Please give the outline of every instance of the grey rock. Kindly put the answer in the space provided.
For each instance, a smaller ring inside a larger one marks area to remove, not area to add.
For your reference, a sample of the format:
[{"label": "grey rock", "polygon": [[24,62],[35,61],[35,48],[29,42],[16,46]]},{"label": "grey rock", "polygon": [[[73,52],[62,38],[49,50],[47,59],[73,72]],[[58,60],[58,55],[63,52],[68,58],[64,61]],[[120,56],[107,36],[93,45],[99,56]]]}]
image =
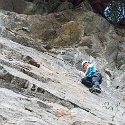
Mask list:
[{"label": "grey rock", "polygon": [[[0,120],[0,124],[13,125],[11,124],[22,125],[94,125],[124,125],[125,121],[124,117],[125,113],[125,98],[124,100],[125,90],[124,57],[124,37],[122,43],[119,42],[120,38],[116,33],[113,27],[106,20],[92,12],[86,11],[82,7],[72,12],[71,10],[67,10],[60,13],[47,14],[43,15],[30,15],[20,14],[0,10],[0,113],[1,111]],[[103,92],[97,95],[90,93],[88,89],[80,82],[81,78],[77,73],[82,69],[81,62],[87,59],[94,63],[103,76],[103,82],[101,86]]]}]

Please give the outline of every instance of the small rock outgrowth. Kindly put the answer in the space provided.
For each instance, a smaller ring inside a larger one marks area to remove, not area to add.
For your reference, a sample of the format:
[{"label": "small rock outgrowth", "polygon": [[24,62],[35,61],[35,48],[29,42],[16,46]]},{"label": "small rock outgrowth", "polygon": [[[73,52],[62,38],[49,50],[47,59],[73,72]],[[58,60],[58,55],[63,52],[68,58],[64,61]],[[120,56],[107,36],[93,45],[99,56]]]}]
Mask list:
[{"label": "small rock outgrowth", "polygon": [[37,63],[32,57],[28,56],[24,57],[23,56],[23,61],[26,63],[30,64],[39,68],[40,66],[41,65]]}]

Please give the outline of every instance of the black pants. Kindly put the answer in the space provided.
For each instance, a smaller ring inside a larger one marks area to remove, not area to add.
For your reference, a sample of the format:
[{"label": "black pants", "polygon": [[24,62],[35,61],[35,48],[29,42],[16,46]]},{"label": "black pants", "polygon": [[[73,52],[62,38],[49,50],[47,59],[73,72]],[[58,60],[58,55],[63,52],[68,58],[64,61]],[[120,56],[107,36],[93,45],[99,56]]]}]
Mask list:
[{"label": "black pants", "polygon": [[91,88],[94,84],[95,87],[99,87],[102,82],[102,77],[101,73],[97,72],[93,73],[94,74],[90,77],[86,77],[81,79],[81,83],[88,87],[89,88]]}]

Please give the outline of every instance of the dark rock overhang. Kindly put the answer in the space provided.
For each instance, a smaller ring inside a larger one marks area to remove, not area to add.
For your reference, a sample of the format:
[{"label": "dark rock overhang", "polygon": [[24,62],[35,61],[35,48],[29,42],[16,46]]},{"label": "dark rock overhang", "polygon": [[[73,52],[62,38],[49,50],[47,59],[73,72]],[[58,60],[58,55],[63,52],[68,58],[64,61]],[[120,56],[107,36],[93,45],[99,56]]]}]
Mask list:
[{"label": "dark rock overhang", "polygon": [[[102,16],[106,18],[104,14],[105,9],[108,7],[113,0],[0,0],[1,6],[0,4],[0,9],[4,9],[5,10],[14,12],[19,13],[31,14],[35,14],[37,10],[37,15],[38,13],[40,14],[44,13],[44,9],[46,13],[47,12],[50,12],[48,13],[55,12],[56,12],[58,7],[61,6],[61,7],[66,5],[68,4],[62,4],[67,1],[68,2],[72,4],[74,8],[78,6],[83,2],[85,1],[89,3],[87,4],[90,4],[92,8],[95,12],[100,14]],[[119,21],[115,22],[111,21],[114,25],[117,25],[121,27],[122,29],[125,25],[125,18],[120,19]],[[115,2],[119,1],[121,2],[125,2],[124,0],[115,0]],[[63,7],[66,9],[67,9],[67,7]],[[61,9],[63,10],[65,9]],[[70,7],[70,4],[69,5]]]}]

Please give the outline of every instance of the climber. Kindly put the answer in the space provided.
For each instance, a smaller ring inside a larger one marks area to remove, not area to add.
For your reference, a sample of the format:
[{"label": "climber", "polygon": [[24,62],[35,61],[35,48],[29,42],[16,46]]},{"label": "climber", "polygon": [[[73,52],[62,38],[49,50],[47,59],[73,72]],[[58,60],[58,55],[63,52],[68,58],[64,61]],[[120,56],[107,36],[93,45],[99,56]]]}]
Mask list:
[{"label": "climber", "polygon": [[101,93],[101,90],[100,85],[102,81],[102,75],[101,74],[96,68],[93,64],[88,61],[83,61],[82,64],[84,70],[85,68],[85,72],[80,71],[80,73],[82,76],[81,83],[88,87],[90,92],[94,93],[93,92]]}]

